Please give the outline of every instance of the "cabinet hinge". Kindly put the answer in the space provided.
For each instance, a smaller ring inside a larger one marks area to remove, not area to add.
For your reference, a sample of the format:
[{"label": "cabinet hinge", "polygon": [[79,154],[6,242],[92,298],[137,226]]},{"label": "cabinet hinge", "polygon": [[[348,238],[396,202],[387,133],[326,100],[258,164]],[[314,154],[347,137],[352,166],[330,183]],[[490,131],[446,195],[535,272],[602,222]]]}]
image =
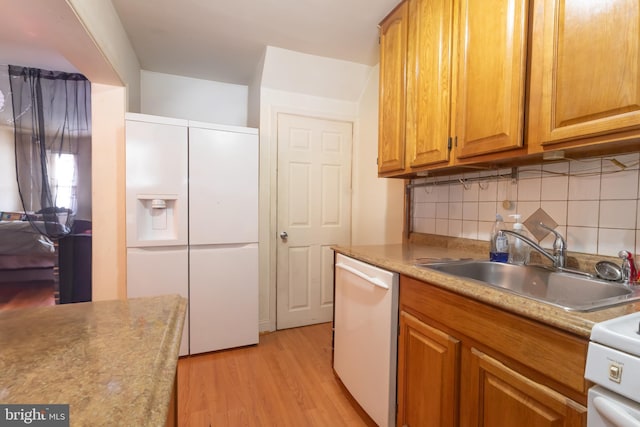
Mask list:
[{"label": "cabinet hinge", "polygon": [[448,151],[451,151],[452,147],[452,137],[448,137],[448,143],[447,145]]}]

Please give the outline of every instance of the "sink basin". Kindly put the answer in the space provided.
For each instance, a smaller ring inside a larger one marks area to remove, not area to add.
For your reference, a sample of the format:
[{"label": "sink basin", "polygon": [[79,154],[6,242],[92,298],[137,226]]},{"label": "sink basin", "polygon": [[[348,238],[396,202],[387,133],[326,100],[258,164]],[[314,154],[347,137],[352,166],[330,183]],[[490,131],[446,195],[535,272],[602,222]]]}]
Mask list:
[{"label": "sink basin", "polygon": [[567,310],[582,311],[590,311],[640,299],[640,289],[633,290],[618,283],[604,281],[584,275],[556,271],[540,266],[526,266],[486,261],[463,261],[459,262],[432,263],[417,264],[418,267],[431,269],[455,276],[469,279],[526,297],[561,307]]}]

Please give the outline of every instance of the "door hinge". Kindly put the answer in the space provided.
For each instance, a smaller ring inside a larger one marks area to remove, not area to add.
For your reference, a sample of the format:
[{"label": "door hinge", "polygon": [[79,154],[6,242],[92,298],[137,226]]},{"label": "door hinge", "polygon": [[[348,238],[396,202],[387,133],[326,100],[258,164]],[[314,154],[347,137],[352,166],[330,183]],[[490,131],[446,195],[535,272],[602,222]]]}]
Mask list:
[{"label": "door hinge", "polygon": [[379,165],[379,161],[377,156],[376,161],[376,165]]},{"label": "door hinge", "polygon": [[452,147],[452,137],[448,137],[448,141],[447,145],[448,151],[451,151]]}]

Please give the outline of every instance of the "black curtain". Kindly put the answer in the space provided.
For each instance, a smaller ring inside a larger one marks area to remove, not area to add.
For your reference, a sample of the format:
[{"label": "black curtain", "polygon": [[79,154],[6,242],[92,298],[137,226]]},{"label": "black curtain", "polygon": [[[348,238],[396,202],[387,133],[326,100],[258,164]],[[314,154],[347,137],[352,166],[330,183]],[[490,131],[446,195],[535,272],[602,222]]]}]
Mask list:
[{"label": "black curtain", "polygon": [[[19,194],[28,219],[39,232],[55,240],[69,234],[77,209],[77,157],[80,141],[91,134],[91,105],[90,82],[80,74],[44,70],[10,65],[9,76],[12,95],[14,124],[16,167]],[[58,181],[62,167],[76,174],[74,179],[65,178],[64,182]],[[67,166],[75,161],[75,167]]]}]

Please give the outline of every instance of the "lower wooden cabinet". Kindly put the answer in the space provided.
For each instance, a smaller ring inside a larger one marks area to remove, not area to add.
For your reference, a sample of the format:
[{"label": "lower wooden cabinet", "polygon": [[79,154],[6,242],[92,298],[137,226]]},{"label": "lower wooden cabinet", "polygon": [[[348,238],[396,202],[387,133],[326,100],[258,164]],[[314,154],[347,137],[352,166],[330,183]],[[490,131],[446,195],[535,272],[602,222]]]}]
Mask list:
[{"label": "lower wooden cabinet", "polygon": [[443,426],[480,427],[524,426],[529,427],[586,427],[587,384],[583,377],[588,341],[582,338],[411,278],[400,276],[400,309],[398,355],[398,426],[419,427]]},{"label": "lower wooden cabinet", "polygon": [[468,395],[463,401],[465,410],[462,410],[462,425],[473,426],[502,426],[517,425],[535,427],[565,427],[586,425],[586,409],[559,393],[530,379],[507,367],[497,360],[475,349],[471,349],[469,371],[465,378]]},{"label": "lower wooden cabinet", "polygon": [[399,353],[398,364],[398,426],[421,426],[428,427],[457,426],[457,412],[460,357],[460,342],[452,336],[429,326],[403,311],[400,315]]}]

